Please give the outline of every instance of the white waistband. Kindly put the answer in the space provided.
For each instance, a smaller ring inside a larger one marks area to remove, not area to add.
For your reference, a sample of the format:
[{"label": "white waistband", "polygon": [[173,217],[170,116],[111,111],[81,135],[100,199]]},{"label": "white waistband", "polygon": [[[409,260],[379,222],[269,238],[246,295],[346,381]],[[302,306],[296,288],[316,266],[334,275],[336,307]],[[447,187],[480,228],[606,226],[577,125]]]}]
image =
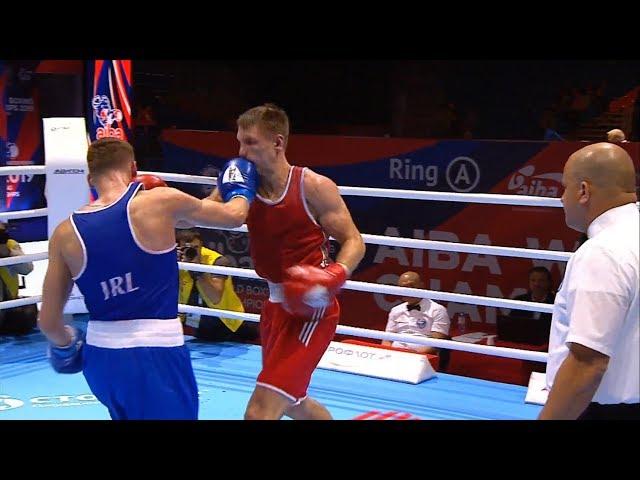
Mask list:
[{"label": "white waistband", "polygon": [[180,319],[139,319],[116,321],[88,321],[86,343],[97,347],[108,348],[161,347],[172,347],[184,345],[184,337]]},{"label": "white waistband", "polygon": [[284,295],[283,284],[279,283],[274,283],[267,281],[269,289],[269,301],[272,303],[284,303]]}]

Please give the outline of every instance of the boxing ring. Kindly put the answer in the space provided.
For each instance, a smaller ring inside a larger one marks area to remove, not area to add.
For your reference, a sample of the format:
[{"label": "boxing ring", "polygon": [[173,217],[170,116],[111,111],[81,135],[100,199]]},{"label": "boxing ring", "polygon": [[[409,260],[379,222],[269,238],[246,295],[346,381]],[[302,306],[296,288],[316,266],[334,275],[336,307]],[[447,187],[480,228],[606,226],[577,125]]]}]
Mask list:
[{"label": "boxing ring", "polygon": [[[389,420],[428,419],[535,419],[542,406],[525,403],[527,387],[441,373],[421,383],[412,384],[317,368],[312,378],[308,393],[324,404],[336,419]],[[59,375],[51,369],[46,358],[46,340],[42,334],[34,333],[22,338],[0,337],[0,419],[109,419],[108,412],[93,396],[81,374]],[[200,394],[200,419],[242,419],[246,405],[253,390],[261,361],[259,346],[226,342],[214,344],[187,337]],[[437,201],[531,206],[561,208],[560,199],[516,195],[454,193],[339,186],[340,194],[347,195],[394,198],[418,201]],[[572,253],[556,251],[469,244],[362,234],[367,244],[545,260],[568,261]],[[459,303],[551,313],[553,306],[549,304],[386,285],[350,280],[342,288],[365,292],[425,298]],[[411,336],[340,325],[335,333],[369,339],[407,341],[411,343],[494,356],[546,363],[548,353]],[[180,269],[250,278],[260,278],[253,269],[211,266],[179,262]],[[179,304],[178,312],[223,316],[257,322],[260,315],[227,311]],[[137,172],[156,175],[167,181],[215,185],[216,178],[157,172]],[[0,259],[0,266],[47,260],[46,250],[31,254]],[[0,220],[46,216],[50,213],[45,209],[0,213]],[[0,176],[27,172],[36,175],[46,174],[45,167],[0,167]],[[40,302],[41,295],[0,302],[0,310]],[[87,322],[87,314],[73,318],[78,323]],[[246,233],[245,226],[231,230]]]},{"label": "boxing ring", "polygon": [[[308,394],[324,404],[335,419],[403,420],[407,419],[438,420],[520,420],[535,419],[541,406],[524,403],[526,387],[440,373],[436,377],[416,385],[321,369],[317,369],[313,375]],[[46,341],[41,334],[35,333],[19,339],[6,337],[0,340],[0,420],[109,420],[108,410],[95,399],[81,374],[69,375],[55,374],[45,357]],[[193,367],[199,389],[200,408],[199,419],[204,420],[241,420],[260,369],[260,347],[255,345],[228,343],[214,344],[192,339],[186,342],[191,352]],[[81,321],[75,321],[76,325],[82,326]]]}]

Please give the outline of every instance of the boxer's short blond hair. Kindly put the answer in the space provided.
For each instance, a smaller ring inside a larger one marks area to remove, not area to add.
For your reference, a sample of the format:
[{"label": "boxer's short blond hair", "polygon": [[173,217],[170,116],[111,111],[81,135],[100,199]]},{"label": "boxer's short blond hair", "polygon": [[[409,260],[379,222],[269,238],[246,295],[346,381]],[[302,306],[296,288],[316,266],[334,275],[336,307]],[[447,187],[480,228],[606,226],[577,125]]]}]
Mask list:
[{"label": "boxer's short blond hair", "polygon": [[126,141],[110,137],[106,137],[95,141],[89,146],[87,153],[87,162],[90,174],[94,176],[102,174],[107,171],[123,169],[128,167],[135,159],[133,147]]},{"label": "boxer's short blond hair", "polygon": [[237,120],[237,127],[247,129],[255,125],[264,131],[269,133],[283,135],[286,146],[289,134],[289,119],[285,111],[276,105],[271,103],[267,103],[250,109],[240,115]]}]

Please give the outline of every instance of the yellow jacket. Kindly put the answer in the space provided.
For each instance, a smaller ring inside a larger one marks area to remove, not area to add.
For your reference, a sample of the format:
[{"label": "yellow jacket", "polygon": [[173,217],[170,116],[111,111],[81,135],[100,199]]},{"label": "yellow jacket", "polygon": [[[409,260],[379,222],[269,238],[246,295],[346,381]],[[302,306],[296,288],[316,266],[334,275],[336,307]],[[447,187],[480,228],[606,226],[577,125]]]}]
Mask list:
[{"label": "yellow jacket", "polygon": [[[196,283],[200,296],[208,307],[238,312],[245,312],[241,301],[234,290],[232,280],[230,276],[225,279],[223,292],[220,300],[217,304],[211,301]],[[179,303],[186,304],[192,292],[194,281],[188,271],[179,270]],[[213,265],[216,260],[223,255],[205,247],[200,247],[201,264],[206,265]],[[221,321],[233,332],[237,331],[243,322],[243,320],[226,318],[221,318]]]},{"label": "yellow jacket", "polygon": [[[10,298],[3,300],[9,300],[18,298],[19,284],[19,278],[18,274],[13,273],[8,267],[0,267],[0,277],[2,281],[5,285]],[[12,239],[7,240],[7,246],[10,250],[18,247],[18,243]]]}]

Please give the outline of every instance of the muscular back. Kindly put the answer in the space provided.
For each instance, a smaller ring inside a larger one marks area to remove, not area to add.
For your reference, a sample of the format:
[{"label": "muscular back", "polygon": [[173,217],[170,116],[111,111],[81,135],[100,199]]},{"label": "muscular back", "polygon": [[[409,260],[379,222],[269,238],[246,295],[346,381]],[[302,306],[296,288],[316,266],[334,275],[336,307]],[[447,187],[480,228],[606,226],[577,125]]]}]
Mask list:
[{"label": "muscular back", "polygon": [[[163,201],[172,195],[169,188],[157,188],[149,191],[139,191],[131,201],[129,209],[131,225],[135,234],[142,246],[149,250],[156,251],[166,250],[175,245],[175,212]],[[73,277],[77,276],[83,265],[84,260],[82,246],[68,218],[60,226],[60,244],[62,253]],[[78,210],[82,212],[91,212],[105,205],[87,205]]]}]

